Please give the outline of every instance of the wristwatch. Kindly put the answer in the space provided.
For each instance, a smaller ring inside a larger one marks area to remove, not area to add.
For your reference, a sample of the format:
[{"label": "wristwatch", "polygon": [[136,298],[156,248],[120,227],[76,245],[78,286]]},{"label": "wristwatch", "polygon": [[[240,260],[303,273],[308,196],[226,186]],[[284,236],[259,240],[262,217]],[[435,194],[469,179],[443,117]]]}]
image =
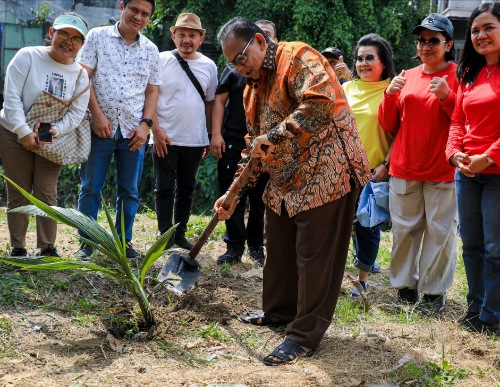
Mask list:
[{"label": "wristwatch", "polygon": [[141,123],[145,122],[150,129],[153,125],[153,120],[148,118],[142,118],[141,121]]},{"label": "wristwatch", "polygon": [[389,161],[385,160],[380,164],[383,165],[387,170],[389,167]]},{"label": "wristwatch", "polygon": [[489,166],[490,165],[494,163],[494,161],[486,154],[485,153],[486,159],[486,160]]}]

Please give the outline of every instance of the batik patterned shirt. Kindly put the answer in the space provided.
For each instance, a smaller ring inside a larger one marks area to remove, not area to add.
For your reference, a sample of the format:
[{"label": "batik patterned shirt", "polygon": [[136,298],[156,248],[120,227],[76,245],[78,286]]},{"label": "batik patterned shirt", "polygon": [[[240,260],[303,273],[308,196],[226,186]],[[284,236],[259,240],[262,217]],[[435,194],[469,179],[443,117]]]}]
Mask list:
[{"label": "batik patterned shirt", "polygon": [[[248,80],[244,95],[244,103],[249,134],[252,138],[265,134],[275,146],[270,156],[260,164],[260,168],[246,184],[253,185],[262,170],[270,173],[270,179],[263,196],[264,203],[276,213],[281,214],[281,205],[283,201],[290,217],[304,211],[318,207],[338,199],[351,191],[351,179],[358,185],[363,186],[371,179],[367,156],[359,138],[355,120],[342,88],[328,62],[313,48],[301,42],[269,42],[259,81]],[[246,163],[242,160],[241,167]]]},{"label": "batik patterned shirt", "polygon": [[136,41],[129,46],[118,31],[118,23],[113,26],[99,27],[89,31],[84,45],[78,54],[77,61],[94,70],[91,79],[99,106],[105,116],[111,121],[114,133],[119,126],[125,139],[135,127],[141,123],[145,100],[145,90],[148,85],[158,85],[162,83],[160,69],[159,52],[157,47],[148,39],[139,33]]}]

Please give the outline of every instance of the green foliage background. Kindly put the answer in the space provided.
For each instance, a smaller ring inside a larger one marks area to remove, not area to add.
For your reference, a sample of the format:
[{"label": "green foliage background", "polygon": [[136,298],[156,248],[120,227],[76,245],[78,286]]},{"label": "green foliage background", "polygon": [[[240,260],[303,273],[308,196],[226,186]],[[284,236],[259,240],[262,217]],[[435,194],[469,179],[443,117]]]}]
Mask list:
[{"label": "green foliage background", "polygon": [[163,50],[170,46],[171,42],[169,27],[174,25],[177,15],[182,12],[194,12],[201,18],[203,27],[207,29],[206,42],[217,45],[216,35],[221,26],[234,16],[242,16],[252,20],[265,19],[272,20],[277,26],[279,39],[285,41],[301,40],[320,50],[330,46],[337,46],[343,51],[345,61],[351,63],[353,49],[358,39],[365,34],[375,32],[388,40],[392,46],[397,70],[414,67],[416,63],[412,58],[415,53],[414,38],[411,33],[413,29],[428,13],[436,11],[429,6],[437,2],[425,0],[282,0],[172,0],[168,2],[157,2],[157,8],[146,33]]},{"label": "green foliage background", "polygon": [[[174,48],[171,40],[169,27],[174,25],[179,12],[193,12],[200,16],[203,25],[207,32],[204,46],[216,48],[215,55],[220,69],[226,64],[216,41],[216,35],[221,26],[234,16],[243,16],[252,20],[267,19],[276,23],[279,40],[287,41],[301,40],[320,50],[330,46],[340,47],[344,54],[344,61],[350,65],[352,61],[352,50],[360,37],[368,33],[375,32],[387,39],[393,48],[396,72],[413,67],[418,63],[412,58],[415,53],[414,39],[411,33],[413,29],[427,14],[437,10],[429,8],[429,0],[260,0],[172,0],[168,1],[157,1],[157,8],[146,30],[145,34],[156,43],[161,51]],[[219,195],[217,183],[217,158],[210,156],[202,162],[198,174],[193,209],[193,213],[198,214],[210,211],[215,200]],[[59,196],[60,204],[66,206],[76,206],[79,186],[78,166],[63,167],[59,181]],[[154,208],[154,175],[150,153],[145,155],[144,170],[139,191],[142,204],[150,208]],[[107,203],[114,207],[115,193],[115,183],[114,164],[109,171],[103,195]],[[5,205],[5,189],[0,187],[0,202]]]}]

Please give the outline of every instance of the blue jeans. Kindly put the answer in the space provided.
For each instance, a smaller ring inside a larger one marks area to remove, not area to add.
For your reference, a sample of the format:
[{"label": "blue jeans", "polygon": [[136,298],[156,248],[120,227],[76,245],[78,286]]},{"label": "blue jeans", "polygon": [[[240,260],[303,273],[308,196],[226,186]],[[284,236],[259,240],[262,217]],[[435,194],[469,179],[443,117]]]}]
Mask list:
[{"label": "blue jeans", "polygon": [[470,178],[456,171],[455,175],[460,234],[463,242],[463,256],[469,290],[467,296],[468,312],[481,314],[479,318],[484,322],[496,324],[500,323],[500,214],[498,210],[498,203],[500,196],[500,175],[478,174],[474,177]]},{"label": "blue jeans", "polygon": [[363,227],[359,222],[355,222],[354,226],[355,232],[355,242],[356,256],[353,264],[362,271],[371,272],[375,263],[379,248],[381,236],[380,226],[374,229],[367,227]]},{"label": "blue jeans", "polygon": [[[117,192],[116,207],[116,218],[115,225],[121,239],[121,224],[122,202],[123,206],[125,237],[126,241],[131,241],[134,219],[139,206],[138,186],[140,181],[144,160],[145,145],[138,151],[130,151],[128,145],[130,140],[122,137],[121,130],[117,129],[113,138],[100,138],[92,132],[91,151],[88,161],[81,164],[80,172],[81,186],[78,202],[78,210],[91,218],[96,219],[100,205],[101,195],[107,172],[113,155],[115,159]],[[79,232],[81,236],[87,237],[84,233]]]}]

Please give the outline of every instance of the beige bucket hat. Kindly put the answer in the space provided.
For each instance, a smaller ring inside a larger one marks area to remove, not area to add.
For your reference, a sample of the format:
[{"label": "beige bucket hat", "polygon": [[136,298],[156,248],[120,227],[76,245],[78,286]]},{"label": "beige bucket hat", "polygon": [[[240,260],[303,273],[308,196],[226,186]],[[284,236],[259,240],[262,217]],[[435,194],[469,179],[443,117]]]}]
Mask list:
[{"label": "beige bucket hat", "polygon": [[194,29],[200,31],[203,36],[205,34],[206,30],[202,28],[201,22],[199,17],[195,14],[191,13],[181,13],[178,17],[176,22],[174,26],[170,27],[170,30],[173,34],[176,28],[185,28]]}]

